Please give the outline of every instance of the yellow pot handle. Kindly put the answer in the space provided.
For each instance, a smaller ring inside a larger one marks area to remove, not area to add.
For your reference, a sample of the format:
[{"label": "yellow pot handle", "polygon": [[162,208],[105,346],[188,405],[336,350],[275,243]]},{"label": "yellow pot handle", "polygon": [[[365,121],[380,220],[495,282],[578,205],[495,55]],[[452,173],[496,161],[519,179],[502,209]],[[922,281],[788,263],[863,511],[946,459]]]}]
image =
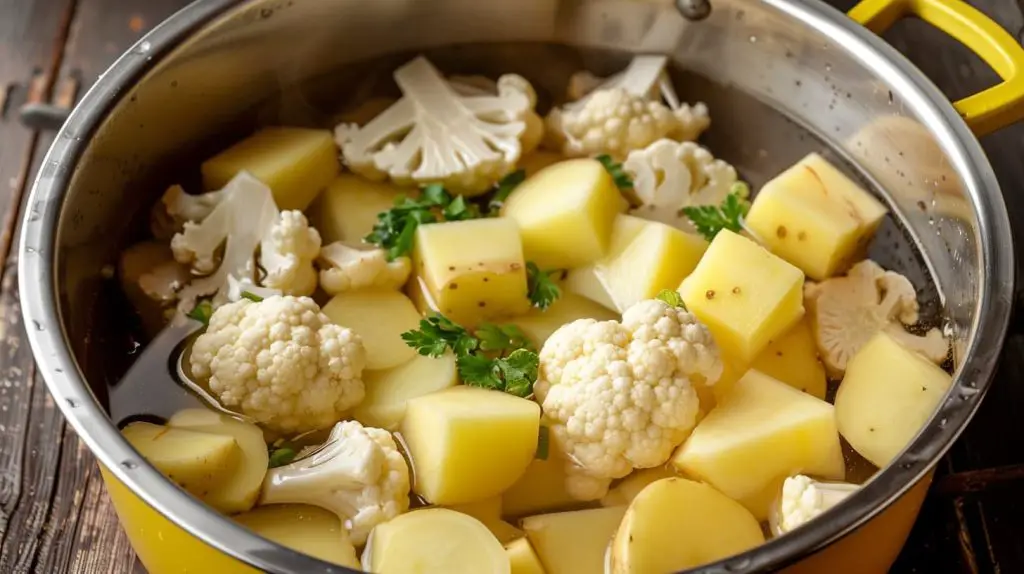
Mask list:
[{"label": "yellow pot handle", "polygon": [[973,131],[980,136],[1024,119],[1024,50],[1008,32],[981,12],[961,0],[863,0],[848,13],[849,17],[877,34],[881,34],[898,20],[908,16],[916,16],[956,39],[984,60],[1004,80],[997,85],[955,102],[954,106]]}]

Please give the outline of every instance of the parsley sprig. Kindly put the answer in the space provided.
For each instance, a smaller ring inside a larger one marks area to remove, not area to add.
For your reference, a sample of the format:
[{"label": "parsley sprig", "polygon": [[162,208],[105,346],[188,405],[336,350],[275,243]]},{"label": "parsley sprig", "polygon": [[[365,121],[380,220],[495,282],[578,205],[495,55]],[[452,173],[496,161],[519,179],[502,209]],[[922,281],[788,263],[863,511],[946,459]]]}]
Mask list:
[{"label": "parsley sprig", "polygon": [[745,199],[748,188],[744,182],[734,184],[730,192],[719,206],[707,205],[686,207],[681,210],[684,215],[690,219],[699,234],[710,242],[723,228],[737,233],[742,230],[742,221],[750,207],[750,203]]},{"label": "parsley sprig", "polygon": [[424,187],[419,198],[415,199],[403,196],[398,198],[391,209],[378,214],[373,230],[363,240],[384,248],[390,261],[411,252],[417,227],[421,224],[441,221],[456,221],[480,218],[481,214],[478,205],[467,201],[460,195],[452,197],[441,184],[432,184]]},{"label": "parsley sprig", "polygon": [[513,190],[526,179],[526,173],[524,169],[519,169],[503,177],[497,184],[487,203],[488,215],[493,216],[498,216],[505,202]]},{"label": "parsley sprig", "polygon": [[187,317],[198,321],[204,325],[208,325],[213,312],[212,302],[208,299],[203,299],[197,303],[195,307],[191,311],[187,313]]},{"label": "parsley sprig", "polygon": [[629,190],[633,190],[634,184],[632,179],[629,174],[625,172],[622,164],[614,161],[608,154],[603,154],[594,158],[603,165],[605,169],[612,177],[616,185],[619,189],[624,191]]},{"label": "parsley sprig", "polygon": [[666,289],[662,289],[656,296],[656,298],[673,307],[680,308],[685,311],[687,308],[679,292],[674,290]]},{"label": "parsley sprig", "polygon": [[484,323],[473,333],[442,315],[434,315],[420,321],[419,329],[405,332],[401,336],[404,341],[422,355],[438,358],[450,349],[455,355],[459,376],[465,384],[502,391],[521,397],[531,396],[538,375],[539,357],[522,331],[514,325],[500,325]]},{"label": "parsley sprig", "polygon": [[289,464],[294,461],[298,454],[298,447],[287,441],[279,440],[268,446],[268,468],[275,468]]},{"label": "parsley sprig", "polygon": [[559,287],[552,277],[561,273],[559,270],[547,271],[543,271],[533,262],[526,262],[527,271],[528,295],[533,306],[544,311],[562,295]]}]

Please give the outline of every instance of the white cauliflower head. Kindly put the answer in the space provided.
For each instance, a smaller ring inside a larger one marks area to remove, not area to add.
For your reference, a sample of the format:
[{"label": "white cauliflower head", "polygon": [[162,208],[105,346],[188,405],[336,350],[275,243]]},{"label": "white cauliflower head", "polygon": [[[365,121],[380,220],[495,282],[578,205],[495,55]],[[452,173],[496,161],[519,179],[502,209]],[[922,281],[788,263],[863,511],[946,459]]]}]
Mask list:
[{"label": "white cauliflower head", "polygon": [[810,521],[836,505],[858,490],[859,486],[853,484],[836,482],[820,482],[804,475],[795,475],[785,479],[779,499],[772,507],[769,518],[770,529],[776,537],[785,534]]},{"label": "white cauliflower head", "polygon": [[408,279],[411,271],[411,263],[408,257],[399,257],[392,261],[388,261],[386,251],[382,249],[362,249],[339,242],[335,242],[321,248],[319,259],[321,263],[320,284],[324,291],[331,295],[337,295],[343,292],[366,288],[400,289]]},{"label": "white cauliflower head", "polygon": [[526,128],[525,118],[535,105],[535,94],[528,81],[516,75],[501,76],[497,82],[497,94],[460,96],[427,59],[421,56],[397,69],[393,77],[404,95],[400,100],[362,127],[351,124],[339,124],[335,130],[335,137],[347,165],[354,171],[366,177],[378,180],[388,178],[400,185],[440,183],[454,193],[470,196],[484,193],[499,179],[513,170],[522,153],[520,137]]},{"label": "white cauliflower head", "polygon": [[266,274],[262,282],[263,286],[279,290],[284,294],[297,296],[310,295],[317,289],[317,274],[313,264],[320,251],[321,238],[317,230],[309,225],[307,218],[298,210],[282,211],[277,220],[262,239],[260,250],[260,264]]},{"label": "white cauliflower head", "polygon": [[200,221],[207,218],[225,196],[224,190],[214,191],[198,195],[187,194],[181,185],[172,185],[165,192],[157,203],[152,208],[150,218],[150,229],[156,239],[169,239],[175,234],[181,232],[185,223]]},{"label": "white cauliflower head", "polygon": [[738,180],[736,171],[730,164],[715,158],[708,150],[693,142],[678,142],[662,138],[643,149],[631,151],[623,164],[623,169],[633,177],[634,191],[643,204],[629,213],[643,218],[664,223],[688,231],[695,231],[692,222],[681,211],[684,207],[710,205],[717,206],[737,187],[745,198],[746,186],[736,186]]},{"label": "white cauliflower head", "polygon": [[812,319],[814,334],[822,360],[832,376],[841,377],[848,362],[873,335],[882,329],[909,348],[916,351],[935,363],[942,363],[948,355],[948,342],[939,330],[934,328],[920,336],[909,333],[904,327],[917,323],[919,308],[914,287],[903,275],[885,270],[872,260],[864,260],[852,266],[846,276],[832,278],[820,283],[806,283],[805,288],[805,302]]},{"label": "white cauliflower head", "polygon": [[553,110],[547,117],[546,124],[549,144],[565,155],[573,157],[607,154],[618,160],[624,158],[632,151],[645,148],[657,140],[666,138],[678,141],[693,141],[711,124],[706,105],[699,103],[693,106],[682,104],[678,109],[672,110],[660,101],[649,99],[642,95],[634,95],[623,87],[594,91],[579,107]]},{"label": "white cauliflower head", "polygon": [[691,313],[658,300],[643,300],[626,310],[621,322],[583,319],[562,326],[547,339],[540,353],[540,376],[534,388],[559,449],[567,458],[567,491],[580,500],[595,500],[605,495],[611,480],[628,475],[633,469],[654,467],[665,463],[696,422],[699,404],[694,384],[714,384],[721,375],[723,367],[717,347],[706,327],[698,322]]},{"label": "white cauliflower head", "polygon": [[365,351],[361,338],[353,330],[332,323],[313,300],[307,297],[273,296],[258,302],[245,299],[223,305],[215,310],[205,331],[193,344],[190,361],[193,376],[207,384],[211,392],[227,408],[241,412],[268,428],[283,433],[296,433],[328,427],[343,418],[344,413],[360,403],[364,397],[364,385],[361,377],[365,362]]},{"label": "white cauliflower head", "polygon": [[285,466],[269,470],[264,482],[260,504],[307,504],[321,507],[338,515],[355,545],[366,544],[368,535],[374,527],[395,517],[409,509],[410,470],[390,433],[381,429],[363,426],[355,421],[345,421],[335,424],[326,443],[311,454]]}]

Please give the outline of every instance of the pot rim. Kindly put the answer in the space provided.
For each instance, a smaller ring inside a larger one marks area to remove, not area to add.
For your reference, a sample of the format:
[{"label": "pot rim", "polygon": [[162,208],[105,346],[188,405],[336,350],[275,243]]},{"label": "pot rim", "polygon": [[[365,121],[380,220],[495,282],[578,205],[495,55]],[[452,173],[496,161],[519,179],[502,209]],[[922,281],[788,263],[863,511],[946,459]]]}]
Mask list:
[{"label": "pot rim", "polygon": [[[136,453],[96,401],[75,362],[60,316],[56,270],[56,236],[64,198],[75,166],[88,145],[88,141],[122,97],[125,90],[199,28],[249,0],[206,0],[188,5],[145,35],[98,79],[75,108],[45,157],[43,164],[57,169],[41,170],[33,186],[22,227],[18,268],[22,308],[28,339],[43,378],[64,416],[104,467],[155,510],[202,541],[246,563],[269,572],[284,574],[303,571],[344,572],[353,571],[292,551],[252,533],[178,488]],[[946,400],[903,453],[862,488],[818,520],[812,528],[802,528],[742,554],[690,571],[719,574],[768,570],[791,564],[848,534],[890,505],[923,477],[954,442],[976,411],[989,387],[1008,326],[1014,282],[1014,258],[1009,217],[995,175],[977,139],[938,88],[891,45],[820,0],[762,0],[785,15],[820,32],[892,86],[928,126],[962,178],[978,220],[976,235],[981,249],[981,286],[972,327],[976,330]]]}]

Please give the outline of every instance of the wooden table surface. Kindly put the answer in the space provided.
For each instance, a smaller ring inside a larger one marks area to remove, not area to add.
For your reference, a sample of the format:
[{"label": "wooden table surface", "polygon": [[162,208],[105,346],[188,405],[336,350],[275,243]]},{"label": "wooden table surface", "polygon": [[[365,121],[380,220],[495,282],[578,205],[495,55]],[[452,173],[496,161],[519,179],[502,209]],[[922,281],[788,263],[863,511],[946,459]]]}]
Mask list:
[{"label": "wooden table surface", "polygon": [[[46,102],[68,107],[117,55],[149,28],[185,4],[184,0],[0,0],[0,214],[0,354],[0,573],[114,573],[143,572],[117,522],[91,455],[66,425],[36,372],[24,338],[17,292],[15,244],[18,217],[35,172],[50,141],[50,135],[25,128],[18,121],[18,110],[27,102]],[[1024,572],[1024,497],[1017,492],[1024,483],[1024,436],[1019,428],[1024,409],[1024,386],[1019,384],[1024,367],[1024,337],[1010,338],[1004,365],[994,389],[979,416],[939,467],[940,475],[895,572]],[[992,83],[996,76],[973,55],[920,22],[905,21],[885,36],[916,63],[951,97],[960,97]],[[1017,230],[1024,229],[1024,164],[1021,160],[1024,127],[1018,124],[982,140],[999,177]],[[975,4],[1016,35],[1024,23],[1019,6],[1011,0],[975,0]],[[838,8],[849,9],[854,0],[830,0]]]}]

